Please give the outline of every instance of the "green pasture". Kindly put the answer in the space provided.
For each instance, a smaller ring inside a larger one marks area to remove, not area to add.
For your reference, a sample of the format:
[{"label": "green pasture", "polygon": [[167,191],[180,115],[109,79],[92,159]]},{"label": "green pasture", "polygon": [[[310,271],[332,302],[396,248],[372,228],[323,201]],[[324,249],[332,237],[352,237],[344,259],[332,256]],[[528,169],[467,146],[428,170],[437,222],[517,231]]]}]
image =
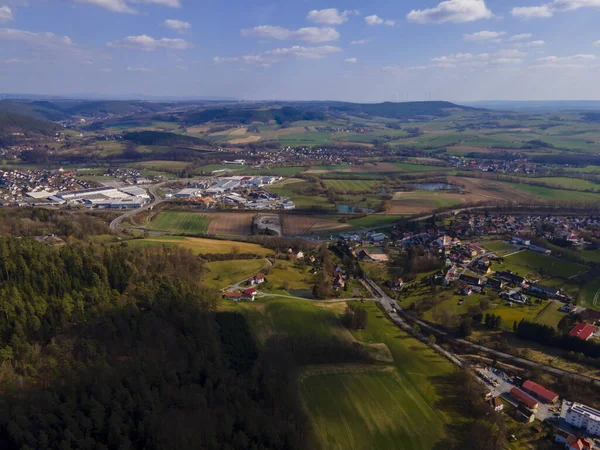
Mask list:
[{"label": "green pasture", "polygon": [[147,226],[147,229],[164,231],[176,233],[199,234],[206,234],[211,221],[206,215],[198,213],[163,211]]},{"label": "green pasture", "polygon": [[251,276],[261,271],[266,265],[266,261],[262,259],[253,259],[249,260],[237,260],[215,261],[206,263],[205,267],[208,271],[204,274],[203,283],[208,287],[220,290],[237,283],[246,280]]},{"label": "green pasture", "polygon": [[379,183],[375,181],[363,180],[323,180],[327,188],[334,189],[341,192],[368,192],[373,190]]},{"label": "green pasture", "polygon": [[565,278],[568,278],[587,270],[587,267],[582,265],[561,259],[559,259],[529,251],[523,251],[512,255],[505,257],[505,264],[508,263],[516,264],[527,269],[533,270],[543,275],[547,275]]},{"label": "green pasture", "polygon": [[437,410],[426,402],[416,388],[395,372],[368,372],[359,373],[338,373],[307,376],[301,383],[301,394],[306,404],[314,431],[321,448],[330,450],[389,449],[400,448],[408,450],[433,448],[444,436],[444,424]]}]

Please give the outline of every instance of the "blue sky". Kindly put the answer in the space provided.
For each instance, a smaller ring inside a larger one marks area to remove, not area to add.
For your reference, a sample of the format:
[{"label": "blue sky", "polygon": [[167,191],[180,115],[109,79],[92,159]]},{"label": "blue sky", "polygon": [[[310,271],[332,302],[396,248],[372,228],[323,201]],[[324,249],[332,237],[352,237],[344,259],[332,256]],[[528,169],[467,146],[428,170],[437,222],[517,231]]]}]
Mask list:
[{"label": "blue sky", "polygon": [[367,1],[277,0],[0,0],[0,92],[52,94],[56,95],[90,93],[109,95],[142,94],[160,96],[225,96],[243,99],[274,99],[376,101],[440,99],[455,101],[492,100],[600,99],[600,0],[373,0]]}]

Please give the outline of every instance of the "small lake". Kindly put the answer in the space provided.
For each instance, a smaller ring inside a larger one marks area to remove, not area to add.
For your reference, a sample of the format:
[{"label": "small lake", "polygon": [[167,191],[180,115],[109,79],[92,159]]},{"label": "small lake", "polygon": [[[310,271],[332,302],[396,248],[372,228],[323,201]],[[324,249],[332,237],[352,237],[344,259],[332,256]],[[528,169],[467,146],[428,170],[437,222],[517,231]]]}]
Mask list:
[{"label": "small lake", "polygon": [[372,209],[366,208],[362,208],[350,206],[348,205],[338,204],[337,208],[337,212],[342,214],[361,213],[365,212],[368,213],[373,213],[376,212]]},{"label": "small lake", "polygon": [[457,190],[462,189],[462,186],[445,183],[413,183],[409,185],[412,189],[421,190],[432,191],[443,190]]}]

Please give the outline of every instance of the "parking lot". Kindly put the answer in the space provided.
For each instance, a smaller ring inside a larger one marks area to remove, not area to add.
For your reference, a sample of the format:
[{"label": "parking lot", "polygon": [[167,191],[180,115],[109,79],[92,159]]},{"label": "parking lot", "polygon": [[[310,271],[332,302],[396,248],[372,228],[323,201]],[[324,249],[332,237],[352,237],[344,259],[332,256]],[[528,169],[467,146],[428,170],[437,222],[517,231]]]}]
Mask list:
[{"label": "parking lot", "polygon": [[[491,393],[494,397],[498,396],[515,406],[518,404],[510,397],[510,390],[514,387],[518,387],[518,384],[514,384],[514,381],[501,370],[489,367],[476,369],[481,379],[485,382]],[[539,405],[535,413],[536,419],[541,421],[550,420],[559,420],[561,415],[561,406],[546,405],[538,399]]]}]

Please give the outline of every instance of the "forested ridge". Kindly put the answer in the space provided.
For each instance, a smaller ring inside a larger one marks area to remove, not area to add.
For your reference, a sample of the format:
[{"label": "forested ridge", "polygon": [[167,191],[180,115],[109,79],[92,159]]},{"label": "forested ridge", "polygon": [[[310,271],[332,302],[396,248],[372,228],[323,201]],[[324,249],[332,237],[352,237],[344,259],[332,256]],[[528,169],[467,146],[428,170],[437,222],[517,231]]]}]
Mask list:
[{"label": "forested ridge", "polygon": [[[0,370],[0,449],[304,449],[305,423],[298,405],[290,360],[296,352],[310,362],[323,353],[340,354],[334,343],[322,345],[303,355],[303,348],[311,349],[311,342],[270,344],[264,352],[257,352],[243,316],[214,312],[218,294],[199,285],[203,261],[182,249],[132,249],[124,245],[73,244],[60,247],[49,247],[32,239],[0,238],[0,343],[2,364]],[[349,359],[361,359],[363,355],[349,348]]]}]

